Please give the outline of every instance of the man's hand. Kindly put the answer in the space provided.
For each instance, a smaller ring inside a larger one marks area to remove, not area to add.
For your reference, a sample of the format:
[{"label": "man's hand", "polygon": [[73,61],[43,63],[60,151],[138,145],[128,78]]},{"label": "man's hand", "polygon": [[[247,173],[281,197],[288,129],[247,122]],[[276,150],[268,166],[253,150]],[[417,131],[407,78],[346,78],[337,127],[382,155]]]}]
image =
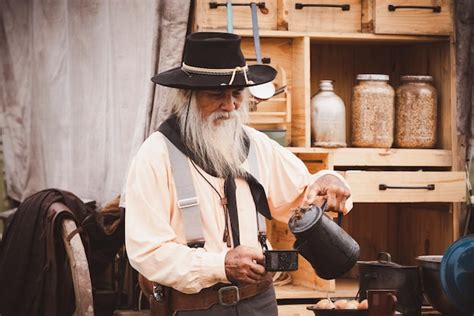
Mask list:
[{"label": "man's hand", "polygon": [[243,284],[253,284],[260,280],[265,274],[265,269],[263,265],[264,256],[263,255],[262,250],[243,246],[239,246],[227,252],[225,259],[225,270],[228,281],[237,282]]},{"label": "man's hand", "polygon": [[334,175],[328,174],[319,178],[309,187],[307,195],[305,200],[302,205],[306,207],[312,204],[322,205],[325,199],[327,202],[327,211],[342,212],[346,214],[348,211],[345,206],[346,200],[351,196],[350,191],[338,177]]}]

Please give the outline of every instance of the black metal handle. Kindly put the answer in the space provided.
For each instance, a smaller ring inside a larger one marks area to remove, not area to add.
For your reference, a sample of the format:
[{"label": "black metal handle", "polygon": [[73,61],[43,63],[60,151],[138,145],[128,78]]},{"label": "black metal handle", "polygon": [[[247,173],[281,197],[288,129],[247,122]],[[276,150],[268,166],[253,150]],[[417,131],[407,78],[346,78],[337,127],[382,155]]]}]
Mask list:
[{"label": "black metal handle", "polygon": [[379,190],[383,190],[382,191],[389,189],[414,189],[427,190],[431,190],[429,191],[435,190],[435,184],[429,184],[426,186],[391,186],[384,184],[379,184]]},{"label": "black metal handle", "polygon": [[390,253],[384,252],[380,252],[378,255],[378,261],[382,263],[390,263],[392,262]]},{"label": "black metal handle", "polygon": [[441,11],[441,6],[404,6],[388,5],[388,11],[393,12],[397,10],[398,9],[424,9],[431,10],[435,13],[440,13]]},{"label": "black metal handle", "polygon": [[[262,57],[262,64],[270,64],[271,62],[271,58],[269,57]],[[247,58],[244,60],[249,61],[257,61],[257,58]]]},{"label": "black metal handle", "polygon": [[[342,224],[343,219],[344,215],[343,212],[337,212],[338,216],[337,218],[337,222],[338,226],[341,226]],[[324,200],[323,204],[322,204],[321,208],[323,212],[328,212],[328,207],[327,200]]]},{"label": "black metal handle", "polygon": [[[216,9],[220,6],[226,6],[227,4],[227,3],[209,2],[209,5],[210,9]],[[255,5],[261,10],[266,9],[266,7],[265,2],[259,2]],[[251,6],[252,1],[248,3],[232,3],[232,6]]]},{"label": "black metal handle", "polygon": [[311,4],[295,3],[295,9],[300,10],[304,8],[305,7],[320,7],[337,8],[341,8],[342,11],[349,11],[350,9],[350,5],[348,4],[336,5],[338,4]]}]

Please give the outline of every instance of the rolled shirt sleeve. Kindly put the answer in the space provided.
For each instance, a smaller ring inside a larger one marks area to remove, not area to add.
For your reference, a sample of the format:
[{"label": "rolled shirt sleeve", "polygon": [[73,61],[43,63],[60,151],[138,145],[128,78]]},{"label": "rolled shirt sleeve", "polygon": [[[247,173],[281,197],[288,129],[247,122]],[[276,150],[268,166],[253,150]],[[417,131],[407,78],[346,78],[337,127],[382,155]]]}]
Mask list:
[{"label": "rolled shirt sleeve", "polygon": [[[346,187],[350,189],[350,187],[344,178],[338,173],[332,170],[322,170],[314,174],[309,173],[308,169],[302,161],[287,149],[270,139],[264,134],[252,129],[247,129],[256,141],[258,152],[261,154],[259,158],[259,165],[260,169],[263,174],[262,178],[268,199],[271,213],[276,220],[287,223],[292,214],[294,209],[301,205],[304,200],[308,187],[310,186],[321,177],[328,174],[334,175],[343,182]],[[349,211],[352,207],[352,198],[349,198],[346,203],[346,209]]]}]

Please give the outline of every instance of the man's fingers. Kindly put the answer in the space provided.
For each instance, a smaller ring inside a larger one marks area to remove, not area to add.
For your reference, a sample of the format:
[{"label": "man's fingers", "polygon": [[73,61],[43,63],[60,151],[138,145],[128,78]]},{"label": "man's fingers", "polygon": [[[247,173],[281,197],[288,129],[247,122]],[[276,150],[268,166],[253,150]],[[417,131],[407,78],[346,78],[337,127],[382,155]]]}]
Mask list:
[{"label": "man's fingers", "polygon": [[250,270],[254,273],[261,275],[265,274],[265,270],[264,266],[256,263],[252,263],[250,266]]},{"label": "man's fingers", "polygon": [[262,276],[262,275],[252,272],[254,271],[250,271],[247,273],[247,277],[255,281],[257,281],[261,280]]},{"label": "man's fingers", "polygon": [[251,278],[247,276],[245,277],[244,277],[240,280],[239,281],[240,283],[251,284],[256,284],[258,281]]},{"label": "man's fingers", "polygon": [[350,194],[348,191],[343,188],[335,186],[331,186],[327,191],[327,210],[330,211],[343,212],[345,208],[345,203]]},{"label": "man's fingers", "polygon": [[251,248],[247,248],[249,251],[249,253],[248,253],[251,259],[257,261],[262,261],[264,260],[264,256],[262,251],[259,249]]},{"label": "man's fingers", "polygon": [[339,210],[345,214],[347,213],[347,209],[345,205],[346,202],[348,198],[346,195],[343,195],[340,202],[339,209]]},{"label": "man's fingers", "polygon": [[328,192],[327,199],[327,211],[333,211],[338,212],[340,204],[337,198],[337,195],[333,193]]}]

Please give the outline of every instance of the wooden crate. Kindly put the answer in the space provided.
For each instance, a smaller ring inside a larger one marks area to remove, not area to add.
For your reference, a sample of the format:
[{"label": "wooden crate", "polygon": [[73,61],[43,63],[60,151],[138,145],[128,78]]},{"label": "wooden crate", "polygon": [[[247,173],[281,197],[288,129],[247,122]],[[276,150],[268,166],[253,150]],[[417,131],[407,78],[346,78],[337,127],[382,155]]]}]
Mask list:
[{"label": "wooden crate", "polygon": [[[267,100],[257,103],[257,99],[250,98],[251,107],[250,118],[250,125],[260,130],[267,129],[282,129],[286,130],[286,139],[285,144],[289,144],[291,141],[291,90],[288,86],[288,77],[285,68],[279,65],[273,66],[277,69],[278,73],[276,77],[273,81],[276,89],[287,87],[286,91]],[[251,105],[253,101],[255,105]]]},{"label": "wooden crate", "polygon": [[[226,6],[221,6],[227,2],[224,0],[211,1],[213,0],[195,0],[195,11],[193,23],[193,27],[194,31],[212,30],[225,31],[227,27],[227,15]],[[233,25],[234,29],[252,29],[251,9],[249,5],[245,6],[237,6],[234,4],[248,4],[252,1],[244,0],[234,0],[231,2],[235,5],[232,7],[233,13]],[[263,30],[277,30],[277,1],[265,1],[265,9],[257,9],[257,16],[259,28]],[[210,3],[216,3],[221,4],[216,8],[211,8]]]},{"label": "wooden crate", "polygon": [[[361,32],[361,0],[320,0],[316,1],[302,0],[290,0],[287,2],[288,22],[288,28],[290,31],[309,32]],[[310,7],[315,4],[319,5],[328,5],[328,7]],[[330,7],[335,5],[342,7]]]},{"label": "wooden crate", "polygon": [[389,203],[412,202],[462,202],[465,200],[466,180],[466,176],[464,172],[413,172],[403,171],[399,172],[347,171],[343,174],[352,188],[352,196],[355,202],[382,202]]},{"label": "wooden crate", "polygon": [[[374,2],[373,6],[374,12],[374,29],[375,33],[384,34],[415,34],[438,35],[450,35],[453,31],[453,19],[452,15],[453,9],[453,1],[447,0],[370,0]],[[408,7],[419,6],[425,8],[405,8]]]},{"label": "wooden crate", "polygon": [[[287,130],[288,143],[293,143],[293,131],[298,129],[298,125],[293,123],[293,109],[303,102],[304,96],[300,95],[301,79],[299,75],[303,64],[301,57],[304,53],[304,47],[301,43],[301,39],[297,38],[262,38],[261,43],[262,57],[266,57],[270,58],[271,66],[280,71],[275,81],[279,86],[286,85],[287,87],[286,93],[275,97],[267,101],[258,104],[256,112],[250,113],[250,124],[257,129],[282,128]],[[254,59],[256,54],[253,39],[245,36],[242,40],[242,50],[246,58]],[[249,65],[256,61],[248,61]],[[295,79],[294,73],[298,74]]]}]

